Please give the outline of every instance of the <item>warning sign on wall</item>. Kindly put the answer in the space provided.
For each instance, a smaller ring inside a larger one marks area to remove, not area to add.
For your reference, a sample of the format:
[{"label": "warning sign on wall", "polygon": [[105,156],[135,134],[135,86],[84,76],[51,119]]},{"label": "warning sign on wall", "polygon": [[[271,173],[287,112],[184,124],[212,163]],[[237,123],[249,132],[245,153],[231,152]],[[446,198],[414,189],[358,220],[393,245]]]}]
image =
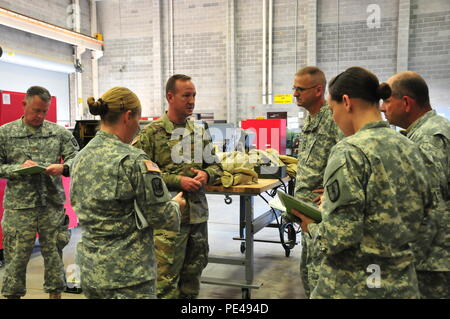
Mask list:
[{"label": "warning sign on wall", "polygon": [[292,104],[292,94],[280,94],[278,95],[274,95],[274,104]]}]

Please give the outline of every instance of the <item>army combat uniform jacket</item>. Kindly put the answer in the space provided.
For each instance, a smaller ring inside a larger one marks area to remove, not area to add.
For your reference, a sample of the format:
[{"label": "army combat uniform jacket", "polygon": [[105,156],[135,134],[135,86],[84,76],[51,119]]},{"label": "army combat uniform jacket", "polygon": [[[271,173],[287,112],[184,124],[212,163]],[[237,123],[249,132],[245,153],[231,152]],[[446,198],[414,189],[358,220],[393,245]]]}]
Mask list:
[{"label": "army combat uniform jacket", "polygon": [[[72,168],[71,179],[71,200],[79,219],[82,230],[82,239],[77,248],[78,262],[81,268],[81,281],[83,285],[99,289],[111,289],[128,287],[156,279],[153,237],[153,228],[167,229],[171,231],[179,231],[180,223],[179,204],[171,200],[171,196],[161,178],[157,166],[152,163],[144,152],[120,141],[118,137],[104,131],[99,131],[96,136],[76,157]],[[135,202],[150,226],[141,230],[137,229]]]},{"label": "army combat uniform jacket", "polygon": [[424,254],[416,267],[417,270],[431,271],[450,271],[450,188],[450,122],[446,119],[436,114],[436,111],[433,110],[428,112],[416,121],[404,132],[408,138],[418,145],[421,152],[424,156],[424,160],[429,172],[429,180],[433,187],[437,208],[432,210],[431,221],[433,230],[431,239],[417,242],[418,247],[425,244],[429,247],[419,247]]},{"label": "army combat uniform jacket", "polygon": [[332,150],[324,176],[325,194],[323,200],[323,219],[321,224],[309,224],[310,233],[318,233],[320,246],[325,257],[321,265],[318,283],[312,293],[311,298],[418,298],[419,294],[413,262],[415,258],[409,244],[415,240],[427,207],[431,205],[431,196],[421,155],[414,143],[391,129],[386,122],[379,121],[367,124],[355,134],[339,142]]},{"label": "army combat uniform jacket", "polygon": [[323,176],[329,155],[332,147],[340,140],[344,137],[343,134],[332,119],[332,113],[326,102],[321,108],[319,112],[313,116],[309,115],[307,116],[300,138],[298,157],[298,163],[295,190],[295,197],[305,201],[312,202],[318,194],[311,192],[314,190],[323,188]]},{"label": "army combat uniform jacket", "polygon": [[49,202],[55,205],[64,205],[65,201],[65,193],[62,183],[61,176],[50,176],[46,174],[24,175],[18,175],[12,171],[19,169],[24,162],[28,160],[32,160],[43,166],[48,166],[51,164],[59,164],[63,158],[65,164],[70,165],[78,150],[78,146],[77,142],[71,133],[64,128],[54,123],[48,121],[44,121],[42,126],[33,133],[20,119],[15,121],[8,123],[0,127],[0,178],[8,179],[7,187],[5,193],[3,205],[5,209],[26,209],[45,206]]},{"label": "army combat uniform jacket", "polygon": [[[208,184],[212,184],[222,176],[223,172],[212,146],[211,138],[203,128],[191,121],[187,120],[185,126],[177,128],[169,119],[166,112],[162,117],[146,126],[132,144],[136,147],[141,149],[160,167],[164,181],[169,189],[175,192],[182,191],[180,184],[180,176],[194,177],[196,175],[191,170],[191,168],[205,171],[208,175]],[[183,223],[196,224],[208,221],[208,207],[204,188],[202,187],[198,192],[184,192],[187,203],[186,209],[189,209],[189,214],[183,214]]]},{"label": "army combat uniform jacket", "polygon": [[[295,197],[313,204],[313,199],[319,195],[311,191],[323,188],[323,176],[332,147],[343,138],[343,134],[332,119],[332,113],[326,102],[317,114],[307,116],[300,138],[295,189]],[[318,268],[322,258],[320,252],[316,251],[314,240],[307,235],[302,237],[302,251],[300,267],[301,274],[306,296],[309,297],[310,291],[314,288],[318,275]],[[288,218],[295,221],[300,222],[296,216],[289,214]]]}]

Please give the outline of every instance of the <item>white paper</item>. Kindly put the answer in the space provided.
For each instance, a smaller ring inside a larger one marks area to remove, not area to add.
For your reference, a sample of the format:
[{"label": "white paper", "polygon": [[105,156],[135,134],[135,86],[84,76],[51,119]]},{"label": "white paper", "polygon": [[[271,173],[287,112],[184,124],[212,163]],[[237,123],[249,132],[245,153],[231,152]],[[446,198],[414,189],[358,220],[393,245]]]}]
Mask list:
[{"label": "white paper", "polygon": [[11,104],[10,98],[10,94],[2,94],[3,105],[4,103],[5,105],[8,104],[8,105]]}]

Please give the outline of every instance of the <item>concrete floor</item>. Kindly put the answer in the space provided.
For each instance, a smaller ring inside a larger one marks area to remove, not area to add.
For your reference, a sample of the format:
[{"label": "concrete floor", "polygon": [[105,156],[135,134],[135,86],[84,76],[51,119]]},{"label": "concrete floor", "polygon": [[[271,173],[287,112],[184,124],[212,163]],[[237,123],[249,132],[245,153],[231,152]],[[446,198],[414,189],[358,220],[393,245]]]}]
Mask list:
[{"label": "concrete floor", "polygon": [[[290,257],[286,257],[283,247],[279,244],[255,242],[254,247],[254,282],[264,284],[258,289],[252,289],[251,294],[252,299],[297,299],[305,298],[303,287],[299,273],[301,245],[297,245],[290,253]],[[224,204],[224,195],[207,195],[210,209],[209,228],[210,254],[231,257],[239,257],[243,256],[240,252],[240,241],[233,240],[239,233],[239,196],[231,196],[233,202],[229,205]],[[35,249],[28,265],[27,274],[27,294],[24,299],[47,299],[48,295],[43,292],[43,260],[39,250]],[[240,266],[217,264],[210,263],[204,271],[203,276],[227,279],[235,281],[245,279],[244,267]],[[206,284],[202,284],[199,299],[242,299],[242,293],[240,288]],[[74,263],[74,253],[76,244],[80,239],[81,234],[79,229],[73,229],[71,243],[64,250],[64,263],[66,267]],[[255,239],[274,240],[279,240],[278,230],[274,228],[264,228],[255,235]],[[266,211],[268,206],[261,198],[255,196],[255,217]],[[75,294],[63,293],[63,299],[84,299],[84,294]],[[2,283],[4,268],[0,268],[0,288]],[[300,242],[300,234],[297,234],[297,241]]]}]

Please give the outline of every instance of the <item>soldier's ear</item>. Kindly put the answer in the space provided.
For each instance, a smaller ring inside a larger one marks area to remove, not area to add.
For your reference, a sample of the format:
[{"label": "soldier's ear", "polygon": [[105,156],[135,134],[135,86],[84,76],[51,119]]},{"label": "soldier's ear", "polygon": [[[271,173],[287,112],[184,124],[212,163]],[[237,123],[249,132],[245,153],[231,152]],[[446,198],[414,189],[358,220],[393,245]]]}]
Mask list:
[{"label": "soldier's ear", "polygon": [[408,113],[412,111],[413,103],[415,103],[415,100],[408,96],[403,96],[402,99],[403,111],[407,113]]},{"label": "soldier's ear", "polygon": [[344,106],[344,108],[345,108],[347,112],[351,112],[352,110],[352,103],[348,95],[344,94],[342,98]]},{"label": "soldier's ear", "polygon": [[174,93],[172,92],[168,92],[166,96],[167,101],[170,103],[173,101],[174,97]]}]

